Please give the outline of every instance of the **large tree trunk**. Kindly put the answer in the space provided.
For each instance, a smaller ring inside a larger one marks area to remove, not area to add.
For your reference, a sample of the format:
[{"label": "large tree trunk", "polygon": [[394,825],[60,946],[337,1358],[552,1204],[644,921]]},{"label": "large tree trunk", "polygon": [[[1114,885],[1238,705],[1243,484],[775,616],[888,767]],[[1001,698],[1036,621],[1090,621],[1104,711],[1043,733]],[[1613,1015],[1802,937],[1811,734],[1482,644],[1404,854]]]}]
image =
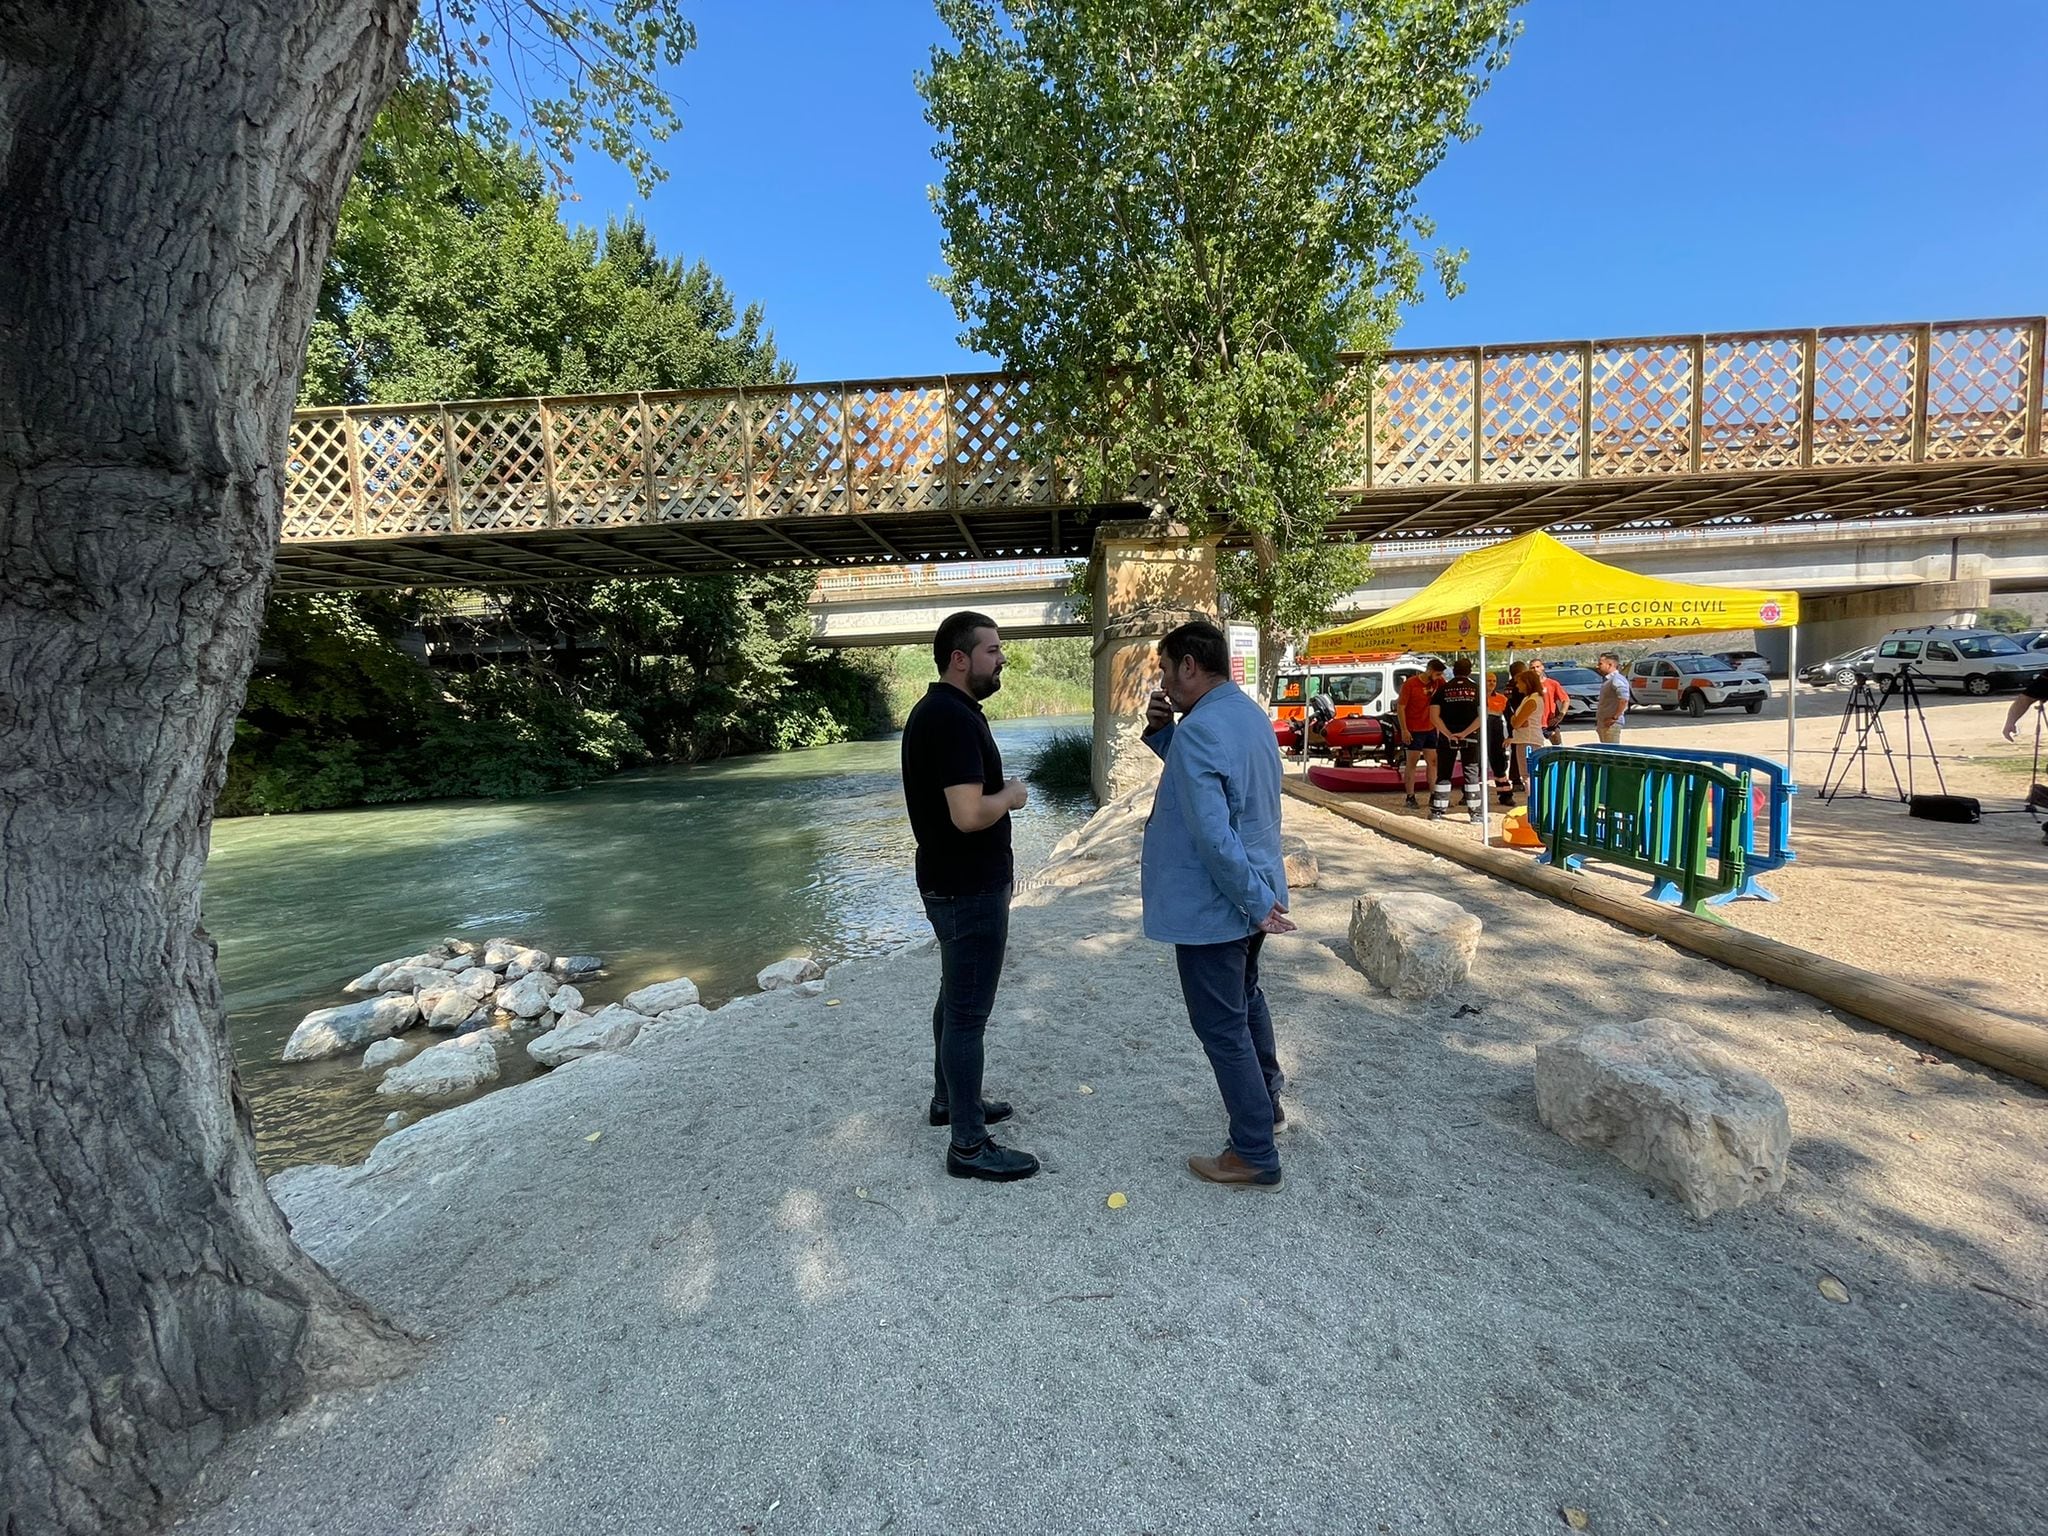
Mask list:
[{"label": "large tree trunk", "polygon": [[400,1364],[410,1348],[297,1249],[260,1178],[230,1056],[211,943],[200,928],[199,891],[210,821],[272,571],[293,387],[342,191],[400,59],[411,14],[407,0],[0,0],[0,1017],[0,1526],[8,1535],[136,1529],[154,1521],[223,1433],[321,1384],[371,1378]]}]

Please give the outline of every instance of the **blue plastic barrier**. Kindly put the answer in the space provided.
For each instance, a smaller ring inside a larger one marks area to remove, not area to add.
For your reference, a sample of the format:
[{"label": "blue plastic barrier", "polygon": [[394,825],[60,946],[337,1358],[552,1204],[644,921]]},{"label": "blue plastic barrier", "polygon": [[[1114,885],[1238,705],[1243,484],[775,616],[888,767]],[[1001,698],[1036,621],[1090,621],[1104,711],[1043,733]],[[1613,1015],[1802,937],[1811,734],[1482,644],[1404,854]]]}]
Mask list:
[{"label": "blue plastic barrier", "polygon": [[[1797,860],[1790,842],[1791,798],[1799,792],[1785,764],[1767,757],[1702,749],[1668,748],[1659,745],[1650,755],[1716,766],[1740,776],[1747,775],[1751,786],[1743,844],[1746,852],[1744,881],[1738,890],[1711,898],[1717,904],[1743,896],[1773,902],[1779,898],[1759,884],[1757,877]],[[1591,742],[1582,744],[1592,750],[1645,751],[1625,744]],[[1661,889],[1653,895],[1659,900],[1676,901],[1676,893]],[[1721,814],[1718,791],[1713,812]]]},{"label": "blue plastic barrier", "polygon": [[[1539,750],[1531,764],[1529,821],[1546,847],[1542,860],[1571,870],[1589,856],[1643,871],[1652,877],[1652,896],[1706,916],[1705,906],[1733,895],[1743,885],[1750,778],[1715,766],[1624,750],[1588,751],[1582,747]],[[1717,816],[1720,803],[1743,806],[1741,816]]]}]

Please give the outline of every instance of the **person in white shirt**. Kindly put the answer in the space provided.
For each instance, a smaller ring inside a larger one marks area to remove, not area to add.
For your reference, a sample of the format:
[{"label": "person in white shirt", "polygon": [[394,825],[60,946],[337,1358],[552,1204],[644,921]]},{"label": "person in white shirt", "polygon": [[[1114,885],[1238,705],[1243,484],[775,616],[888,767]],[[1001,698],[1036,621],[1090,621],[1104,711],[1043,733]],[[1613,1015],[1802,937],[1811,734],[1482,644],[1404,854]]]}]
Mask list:
[{"label": "person in white shirt", "polygon": [[1596,731],[1598,740],[1604,743],[1620,743],[1623,720],[1631,702],[1629,684],[1620,659],[1612,653],[1602,653],[1594,664],[1604,680],[1596,704]]}]

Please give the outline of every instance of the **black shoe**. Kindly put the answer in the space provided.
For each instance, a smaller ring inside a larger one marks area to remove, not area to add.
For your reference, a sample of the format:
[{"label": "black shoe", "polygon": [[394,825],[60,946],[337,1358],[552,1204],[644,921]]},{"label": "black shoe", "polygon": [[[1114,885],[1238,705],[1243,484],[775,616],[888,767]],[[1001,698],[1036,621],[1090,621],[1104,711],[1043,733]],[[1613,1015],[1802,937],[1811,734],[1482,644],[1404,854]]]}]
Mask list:
[{"label": "black shoe", "polygon": [[1039,1161],[1030,1154],[1001,1146],[990,1139],[984,1139],[978,1148],[968,1152],[955,1145],[949,1145],[946,1161],[947,1171],[952,1177],[1004,1182],[1026,1179],[1040,1170]]},{"label": "black shoe", "polygon": [[1447,819],[1448,813],[1447,809],[1432,807],[1430,813],[1429,819],[1433,821]]},{"label": "black shoe", "polygon": [[1500,808],[1507,809],[1511,809],[1515,807],[1515,800],[1512,792],[1501,796],[1497,803]]},{"label": "black shoe", "polygon": [[1288,1120],[1281,1102],[1277,1097],[1272,1100],[1273,1122],[1276,1129],[1286,1124]]},{"label": "black shoe", "polygon": [[[983,1100],[983,1118],[985,1124],[1000,1123],[1013,1115],[1013,1107],[1008,1101],[994,1100]],[[933,1100],[928,1109],[928,1123],[932,1126],[950,1126],[950,1106],[940,1100]]]},{"label": "black shoe", "polygon": [[1408,808],[1419,808],[1418,800],[1414,794],[1407,794],[1404,799],[1404,805]]}]

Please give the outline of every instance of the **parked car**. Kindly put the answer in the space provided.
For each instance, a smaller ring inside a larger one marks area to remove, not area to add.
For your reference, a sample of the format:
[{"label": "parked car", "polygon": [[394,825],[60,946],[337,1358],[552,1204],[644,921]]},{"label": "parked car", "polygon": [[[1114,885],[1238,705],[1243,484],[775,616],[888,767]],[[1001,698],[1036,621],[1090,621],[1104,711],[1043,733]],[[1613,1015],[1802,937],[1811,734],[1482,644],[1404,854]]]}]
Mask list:
[{"label": "parked car", "polygon": [[1877,646],[1871,645],[1837,655],[1831,658],[1804,666],[1800,669],[1799,679],[1815,687],[1830,686],[1853,687],[1861,676],[1868,675],[1870,664],[1876,660]]},{"label": "parked car", "polygon": [[2010,637],[2025,650],[2029,652],[2048,652],[2048,629],[2017,633]]},{"label": "parked car", "polygon": [[1695,718],[1711,708],[1739,706],[1752,715],[1758,713],[1770,695],[1770,683],[1760,672],[1730,667],[1712,656],[1696,653],[1654,653],[1637,658],[1630,670],[1631,701],[1634,708],[1654,705],[1668,710],[1683,709]]},{"label": "parked car", "polygon": [[2040,668],[2039,660],[2007,635],[1987,630],[1929,626],[1890,631],[1880,643],[1871,670],[1878,677],[1890,676],[1910,666],[1914,682],[1933,687],[1955,686],[1972,695],[1985,695],[1998,690],[2015,688]]},{"label": "parked car", "polygon": [[1566,712],[1566,719],[1591,718],[1596,714],[1598,697],[1602,684],[1601,675],[1592,668],[1569,665],[1547,667],[1547,675],[1565,689],[1569,701]]},{"label": "parked car", "polygon": [[1719,653],[1711,653],[1711,657],[1736,670],[1749,671],[1765,677],[1769,676],[1769,668],[1764,653],[1752,650],[1735,650]]}]

